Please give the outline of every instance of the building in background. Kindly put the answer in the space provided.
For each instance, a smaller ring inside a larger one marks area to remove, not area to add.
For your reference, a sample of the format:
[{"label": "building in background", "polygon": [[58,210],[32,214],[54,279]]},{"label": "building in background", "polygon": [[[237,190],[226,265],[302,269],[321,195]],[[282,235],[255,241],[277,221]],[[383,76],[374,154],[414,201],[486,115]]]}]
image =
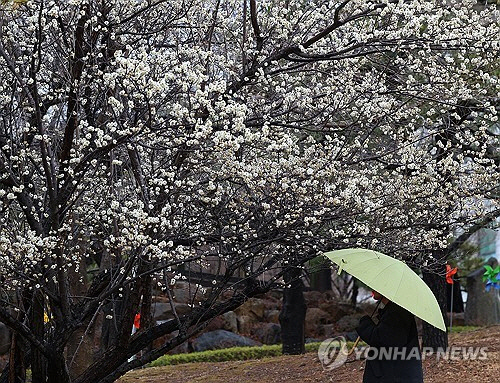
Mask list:
[{"label": "building in background", "polygon": [[478,231],[475,236],[475,242],[478,247],[478,256],[486,261],[491,257],[497,258],[495,259],[500,260],[500,230],[496,230],[485,228]]}]

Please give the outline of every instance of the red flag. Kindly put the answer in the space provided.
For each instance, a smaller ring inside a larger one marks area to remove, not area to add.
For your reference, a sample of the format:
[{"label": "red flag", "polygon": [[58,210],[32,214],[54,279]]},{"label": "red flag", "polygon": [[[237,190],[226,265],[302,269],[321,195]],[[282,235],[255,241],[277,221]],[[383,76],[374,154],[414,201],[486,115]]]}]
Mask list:
[{"label": "red flag", "polygon": [[446,266],[446,281],[448,284],[452,284],[454,283],[453,279],[453,275],[457,273],[457,267],[456,267],[452,269],[450,265],[448,263]]},{"label": "red flag", "polygon": [[140,327],[140,313],[138,313],[135,315],[134,322],[134,327],[137,329],[141,328]]}]

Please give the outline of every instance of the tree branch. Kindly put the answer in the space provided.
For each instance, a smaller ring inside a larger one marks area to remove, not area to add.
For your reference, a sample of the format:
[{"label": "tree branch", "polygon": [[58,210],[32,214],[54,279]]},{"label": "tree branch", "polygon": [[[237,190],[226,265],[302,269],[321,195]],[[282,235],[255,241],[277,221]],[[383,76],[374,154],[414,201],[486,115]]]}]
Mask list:
[{"label": "tree branch", "polygon": [[17,320],[9,314],[9,312],[2,307],[0,307],[0,321],[6,325],[10,328],[15,332],[19,334],[42,353],[42,354],[48,358],[50,358],[52,354],[48,347],[37,339],[31,330],[25,325],[21,322]]}]

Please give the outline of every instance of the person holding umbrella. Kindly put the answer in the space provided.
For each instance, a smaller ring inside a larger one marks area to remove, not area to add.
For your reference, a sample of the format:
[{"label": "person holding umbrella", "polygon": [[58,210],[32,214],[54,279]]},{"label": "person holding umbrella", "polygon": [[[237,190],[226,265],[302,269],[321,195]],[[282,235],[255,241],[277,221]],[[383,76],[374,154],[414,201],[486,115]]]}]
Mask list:
[{"label": "person holding umbrella", "polygon": [[338,266],[338,273],[345,271],[362,282],[374,291],[374,298],[385,304],[378,314],[376,323],[369,317],[362,317],[357,330],[360,337],[373,347],[367,357],[367,362],[363,380],[364,383],[423,383],[423,378],[420,351],[415,321],[416,316],[442,331],[446,331],[443,315],[435,296],[423,280],[407,265],[402,261],[373,250],[360,248],[350,248],[327,252],[323,254]]},{"label": "person holding umbrella", "polygon": [[420,350],[417,329],[414,315],[375,291],[372,291],[373,298],[384,304],[384,308],[380,309],[377,316],[378,323],[374,322],[370,316],[362,317],[356,330],[363,341],[374,349],[370,350],[377,354],[367,358],[363,378],[363,383],[423,383],[423,375]]}]

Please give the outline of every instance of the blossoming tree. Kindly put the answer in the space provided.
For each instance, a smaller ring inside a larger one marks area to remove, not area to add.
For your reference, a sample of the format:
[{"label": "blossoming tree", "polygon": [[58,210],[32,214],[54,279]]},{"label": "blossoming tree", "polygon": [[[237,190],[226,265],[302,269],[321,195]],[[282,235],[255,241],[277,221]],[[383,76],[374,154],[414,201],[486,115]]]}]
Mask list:
[{"label": "blossoming tree", "polygon": [[[23,381],[28,365],[36,382],[111,382],[129,370],[149,362],[199,332],[208,321],[281,281],[282,274],[328,249],[359,245],[386,251],[424,268],[434,265],[433,251],[446,248],[456,229],[475,227],[486,215],[495,217],[499,175],[497,118],[499,81],[493,67],[499,51],[498,11],[490,6],[474,11],[472,1],[339,1],[127,0],[85,0],[53,1],[29,0],[23,3],[3,2],[0,23],[0,273],[3,283],[0,318],[13,332],[9,364],[2,376],[3,381]],[[153,288],[170,295],[170,285],[181,277],[179,265],[203,265],[208,256],[219,260],[222,272],[203,296],[194,294],[192,312],[157,325],[150,320]],[[98,349],[96,359],[76,365],[85,340],[100,319],[113,322],[114,335]],[[134,316],[141,312],[141,330],[131,336]],[[151,347],[152,340],[173,334],[163,345]],[[231,276],[243,272],[244,280],[232,286]],[[267,281],[258,278],[272,268],[277,270]],[[90,278],[87,265],[98,265],[98,271]],[[141,358],[129,358],[142,350]]]}]

